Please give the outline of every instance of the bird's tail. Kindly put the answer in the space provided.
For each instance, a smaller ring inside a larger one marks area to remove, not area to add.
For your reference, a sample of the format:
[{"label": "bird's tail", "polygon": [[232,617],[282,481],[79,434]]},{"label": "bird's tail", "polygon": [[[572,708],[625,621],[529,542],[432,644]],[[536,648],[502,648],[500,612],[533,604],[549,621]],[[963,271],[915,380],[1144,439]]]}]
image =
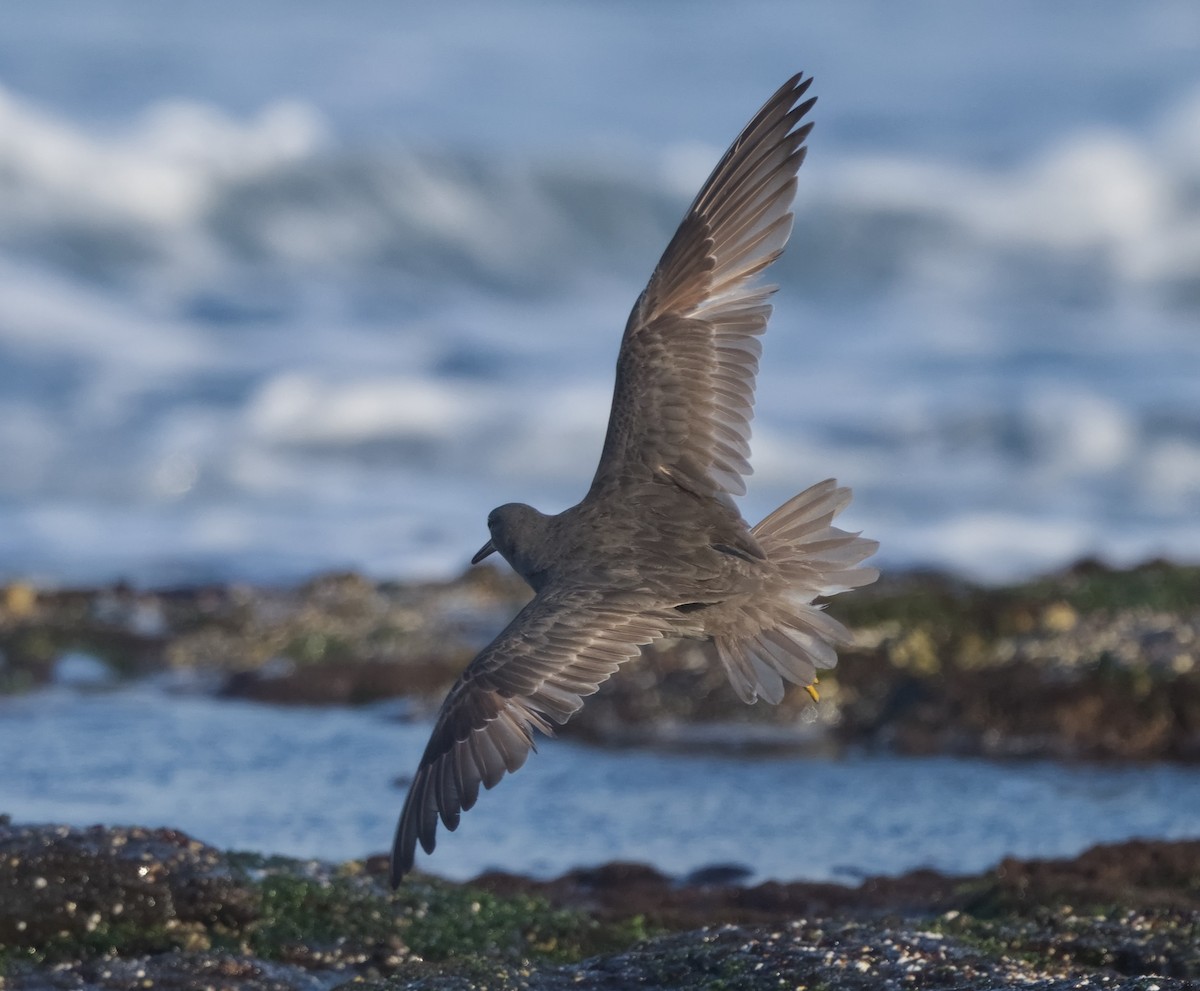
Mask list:
[{"label": "bird's tail", "polygon": [[878,543],[832,526],[832,521],[851,501],[851,490],[829,479],[808,488],[771,513],[752,529],[771,566],[771,581],[755,595],[736,605],[723,622],[721,632],[714,637],[720,657],[735,690],[744,701],[753,703],[759,696],[774,704],[782,700],[785,680],[807,688],[815,698],[816,669],[832,668],[836,662],[835,647],[852,643],[851,633],[839,622],[826,614],[823,605],[812,603],[817,596],[827,596],[872,583],[878,576],[877,569],[859,565],[877,549]]}]

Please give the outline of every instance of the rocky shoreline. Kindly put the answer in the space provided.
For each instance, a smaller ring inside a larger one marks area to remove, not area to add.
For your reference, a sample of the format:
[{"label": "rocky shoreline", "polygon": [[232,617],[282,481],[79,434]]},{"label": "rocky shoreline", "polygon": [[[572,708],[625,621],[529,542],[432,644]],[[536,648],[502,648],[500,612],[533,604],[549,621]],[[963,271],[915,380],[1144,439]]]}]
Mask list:
[{"label": "rocky shoreline", "polygon": [[232,991],[313,991],[343,986],[375,989],[586,989],[933,988],[1097,988],[1171,991],[1200,988],[1200,842],[1133,842],[1093,848],[1074,860],[1007,861],[976,877],[951,877],[928,871],[864,881],[858,888],[801,883],[740,886],[722,881],[719,871],[681,882],[642,865],[614,864],[541,882],[496,873],[459,885],[418,874],[396,893],[387,889],[384,857],[336,865],[222,852],[176,830],[16,825],[4,820],[0,830],[0,986],[9,991],[56,989],[228,989]]},{"label": "rocky shoreline", "polygon": [[[1200,761],[1200,567],[1154,562],[1123,571],[1083,562],[1061,573],[1007,588],[987,588],[935,574],[903,574],[834,601],[830,610],[854,629],[857,639],[834,671],[823,673],[819,708],[801,691],[791,691],[780,706],[745,706],[737,700],[706,647],[688,642],[653,646],[604,686],[563,732],[603,744],[770,748],[868,746],[904,753],[1076,759]],[[111,680],[185,671],[207,679],[217,693],[283,704],[353,704],[406,695],[417,711],[434,708],[469,659],[517,610],[529,593],[513,575],[479,567],[447,583],[373,583],[355,574],[327,575],[290,590],[233,586],[156,590],[126,587],[46,591],[15,582],[0,590],[0,691],[22,691],[84,671]]]},{"label": "rocky shoreline", "polygon": [[[611,864],[544,881],[493,873],[461,885],[419,875],[396,893],[386,887],[383,857],[337,865],[220,851],[175,830],[14,824],[0,816],[0,989],[214,988],[282,991],[336,988],[671,988],[1117,988],[1200,989],[1200,841],[1125,843],[1095,848],[1070,861],[1006,861],[979,876],[951,877],[928,871],[868,880],[855,888],[812,883],[740,885],[736,869],[718,867],[681,880],[637,864]],[[819,709],[799,690],[778,706],[742,706],[701,647],[686,643],[650,650],[592,699],[566,732],[603,744],[750,749],[876,747],[902,752],[1138,761],[1200,761],[1200,568],[1155,562],[1123,571],[1084,562],[1062,573],[1010,588],[988,589],[938,575],[900,575],[834,603],[832,611],[856,630],[857,642],[822,680]],[[518,608],[527,593],[510,577],[484,567],[449,583],[377,584],[355,575],[329,575],[292,589],[246,588],[39,590],[17,581],[0,589],[0,691],[18,692],[57,682],[101,687],[136,678],[187,678],[223,695],[281,704],[352,704],[405,695],[415,710],[432,709],[465,663]]]}]

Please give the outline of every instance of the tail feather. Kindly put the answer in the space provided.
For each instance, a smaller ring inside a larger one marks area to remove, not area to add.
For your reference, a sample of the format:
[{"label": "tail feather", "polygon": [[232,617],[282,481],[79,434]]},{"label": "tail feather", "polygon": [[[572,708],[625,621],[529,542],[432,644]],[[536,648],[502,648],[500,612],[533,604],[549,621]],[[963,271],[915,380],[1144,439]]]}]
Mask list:
[{"label": "tail feather", "polygon": [[804,687],[814,684],[817,670],[831,668],[836,664],[836,647],[850,645],[853,636],[841,623],[826,614],[813,600],[872,583],[878,576],[877,568],[858,566],[877,549],[879,543],[832,526],[832,521],[851,501],[851,491],[830,479],[816,484],[785,503],[752,529],[770,564],[778,570],[778,587],[764,588],[753,600],[740,603],[716,639],[718,654],[737,693],[746,703],[761,698],[775,704],[783,698],[785,680]]}]

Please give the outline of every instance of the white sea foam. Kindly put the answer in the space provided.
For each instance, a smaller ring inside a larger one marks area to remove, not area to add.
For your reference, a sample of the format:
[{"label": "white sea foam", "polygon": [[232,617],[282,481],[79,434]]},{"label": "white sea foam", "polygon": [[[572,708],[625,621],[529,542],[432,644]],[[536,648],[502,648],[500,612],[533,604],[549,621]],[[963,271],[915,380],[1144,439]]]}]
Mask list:
[{"label": "white sea foam", "polygon": [[478,389],[463,389],[417,378],[361,379],[340,383],[324,382],[310,375],[288,374],[267,382],[252,400],[247,413],[253,433],[275,442],[338,445],[355,445],[370,441],[414,437],[442,441],[462,430],[468,423],[488,417],[488,404]]},{"label": "white sea foam", "polygon": [[[890,270],[941,290],[961,288],[995,292],[997,269],[1010,269],[1025,259],[1084,277],[1112,292],[1195,287],[1200,271],[1200,208],[1193,191],[1200,182],[1200,162],[1177,135],[1200,127],[1200,97],[1190,96],[1164,114],[1164,123],[1148,139],[1117,131],[1087,129],[1067,134],[1032,160],[1001,170],[893,156],[861,158],[816,167],[823,181],[816,197],[824,237],[834,228],[860,232],[837,257],[848,264],[851,278],[855,261],[878,261]],[[876,257],[882,247],[887,259]]]},{"label": "white sea foam", "polygon": [[[196,281],[252,263],[272,263],[284,278],[311,279],[313,266],[331,267],[336,277],[351,263],[413,268],[423,277],[529,290],[574,269],[625,272],[630,239],[651,246],[669,228],[681,204],[715,157],[715,152],[684,144],[664,151],[661,177],[548,161],[499,161],[438,151],[337,148],[317,111],[295,101],[278,103],[243,121],[201,103],[158,103],[127,128],[95,134],[0,89],[0,162],[7,179],[0,201],[7,245],[70,267],[73,261],[55,253],[54,238],[75,237],[75,266],[102,265],[110,273],[133,279],[145,271]],[[993,288],[989,268],[1031,251],[1037,263],[1073,267],[1128,288],[1193,281],[1200,266],[1200,208],[1191,192],[1200,181],[1200,158],[1185,136],[1200,127],[1200,96],[1190,94],[1168,109],[1148,136],[1090,128],[1069,133],[1030,160],[999,170],[910,157],[859,156],[813,163],[807,170],[801,230],[813,228],[848,280],[876,279],[887,270],[945,290],[945,276]],[[966,250],[969,265],[952,264]]]}]

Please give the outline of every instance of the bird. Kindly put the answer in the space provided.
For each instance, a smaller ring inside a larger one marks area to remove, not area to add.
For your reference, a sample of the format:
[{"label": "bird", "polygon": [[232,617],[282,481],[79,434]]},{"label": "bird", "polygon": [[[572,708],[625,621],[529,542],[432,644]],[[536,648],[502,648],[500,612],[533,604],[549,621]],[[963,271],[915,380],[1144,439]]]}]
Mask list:
[{"label": "bird", "polygon": [[808,148],[811,75],[797,73],[771,96],[726,151],[686,212],[628,319],[619,349],[609,423],[596,473],[582,502],[553,516],[521,503],[503,504],[487,516],[489,539],[472,559],[473,565],[498,552],[535,594],[500,634],[473,659],[448,692],[412,780],[395,833],[389,874],[395,887],[414,866],[417,843],[429,855],[435,848],[438,823],[453,831],[481,793],[524,765],[538,734],[552,736],[621,665],[636,658],[644,646],[668,637],[711,641],[735,693],[746,702],[780,702],[788,682],[808,689],[815,699],[816,671],[836,664],[836,648],[851,644],[851,633],[815,600],[874,582],[879,571],[861,564],[879,544],[831,523],[850,501],[851,490],[827,478],[792,498],[751,528],[733,501],[746,492],[755,381],[775,287],[756,278],[781,254],[792,230],[797,173]]}]

